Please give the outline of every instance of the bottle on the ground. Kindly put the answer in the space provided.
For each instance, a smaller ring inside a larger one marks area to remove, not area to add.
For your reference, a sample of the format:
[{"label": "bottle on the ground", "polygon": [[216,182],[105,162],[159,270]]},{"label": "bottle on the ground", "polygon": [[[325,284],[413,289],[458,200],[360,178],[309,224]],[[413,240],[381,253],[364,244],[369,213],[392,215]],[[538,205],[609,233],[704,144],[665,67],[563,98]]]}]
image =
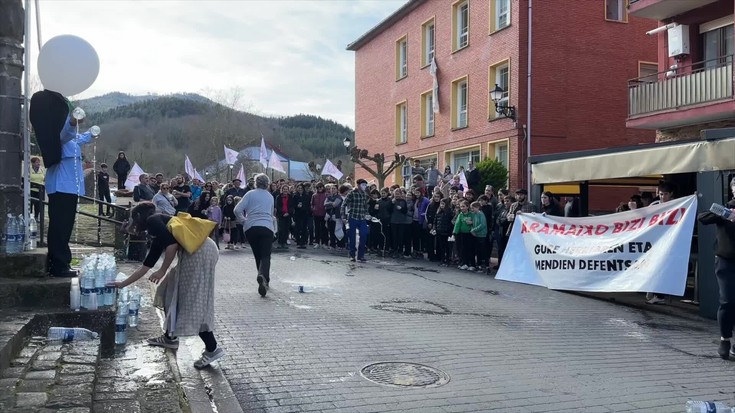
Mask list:
[{"label": "bottle on the ground", "polygon": [[26,224],[24,219],[23,214],[19,214],[16,220],[16,253],[21,253],[25,250],[26,232]]},{"label": "bottle on the ground", "polygon": [[17,220],[12,214],[8,213],[6,222],[4,227],[2,236],[3,238],[3,252],[8,255],[15,254],[19,253],[18,246],[18,237]]},{"label": "bottle on the ground", "polygon": [[127,336],[126,332],[128,313],[128,308],[127,303],[121,302],[123,301],[118,301],[118,306],[116,315],[115,334],[115,345],[122,345],[126,344],[127,340]]},{"label": "bottle on the ground", "polygon": [[79,311],[81,303],[81,294],[79,282],[79,277],[75,277],[71,279],[70,298],[70,309],[75,311]]},{"label": "bottle on the ground", "polygon": [[128,326],[132,328],[137,327],[139,322],[140,291],[138,288],[133,288],[129,295],[128,310]]},{"label": "bottle on the ground", "polygon": [[34,217],[31,216],[28,223],[29,231],[29,250],[36,250],[39,236],[38,233],[38,224]]},{"label": "bottle on the ground", "polygon": [[57,327],[49,327],[47,334],[47,340],[60,340],[66,342],[76,340],[89,340],[98,338],[98,334],[87,329],[81,328]]},{"label": "bottle on the ground", "polygon": [[689,400],[686,404],[686,413],[720,413],[731,412],[730,408],[725,404],[720,402],[710,401],[697,401]]}]

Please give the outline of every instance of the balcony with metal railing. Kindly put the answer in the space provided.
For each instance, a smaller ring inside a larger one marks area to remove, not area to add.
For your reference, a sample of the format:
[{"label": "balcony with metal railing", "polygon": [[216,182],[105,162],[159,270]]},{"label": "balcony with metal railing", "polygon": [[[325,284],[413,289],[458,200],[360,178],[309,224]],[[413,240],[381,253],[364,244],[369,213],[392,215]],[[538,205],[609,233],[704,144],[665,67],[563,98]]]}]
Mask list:
[{"label": "balcony with metal railing", "polygon": [[683,14],[709,4],[717,2],[719,0],[629,0],[629,14],[634,16],[652,19],[662,21],[675,16]]},{"label": "balcony with metal railing", "polygon": [[629,94],[628,127],[648,129],[654,129],[687,125],[732,118],[735,117],[735,103],[733,85],[733,55],[713,59],[642,77],[629,81]]}]

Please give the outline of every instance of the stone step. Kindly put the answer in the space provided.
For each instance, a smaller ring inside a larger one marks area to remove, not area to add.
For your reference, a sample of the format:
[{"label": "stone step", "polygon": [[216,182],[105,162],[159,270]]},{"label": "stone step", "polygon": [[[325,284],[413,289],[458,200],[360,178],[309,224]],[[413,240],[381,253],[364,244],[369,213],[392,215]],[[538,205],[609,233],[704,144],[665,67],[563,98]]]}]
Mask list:
[{"label": "stone step", "polygon": [[91,412],[92,406],[97,367],[100,357],[100,339],[64,343],[57,341],[48,341],[42,336],[34,336],[27,340],[26,344],[10,362],[10,366],[0,372],[0,411],[11,413],[39,410],[46,412],[74,411],[79,413]]},{"label": "stone step", "polygon": [[46,259],[47,250],[44,248],[39,248],[34,250],[12,255],[0,254],[0,277],[5,278],[43,278],[47,276]]},{"label": "stone step", "polygon": [[0,280],[0,309],[4,309],[30,307],[43,307],[47,308],[62,307],[68,307],[69,303],[70,278],[55,278],[51,277],[37,278],[8,278],[2,277]]}]

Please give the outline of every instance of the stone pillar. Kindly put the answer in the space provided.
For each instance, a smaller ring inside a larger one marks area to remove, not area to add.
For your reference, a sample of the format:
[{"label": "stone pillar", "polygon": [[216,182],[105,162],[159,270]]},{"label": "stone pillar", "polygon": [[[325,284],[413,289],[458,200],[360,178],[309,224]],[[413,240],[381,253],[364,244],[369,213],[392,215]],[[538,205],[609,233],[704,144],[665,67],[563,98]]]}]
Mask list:
[{"label": "stone pillar", "polygon": [[21,166],[23,155],[23,137],[21,128],[22,108],[21,86],[24,67],[24,56],[23,43],[25,16],[21,0],[0,0],[0,232],[4,226],[7,213],[22,214],[23,195],[22,191]]}]

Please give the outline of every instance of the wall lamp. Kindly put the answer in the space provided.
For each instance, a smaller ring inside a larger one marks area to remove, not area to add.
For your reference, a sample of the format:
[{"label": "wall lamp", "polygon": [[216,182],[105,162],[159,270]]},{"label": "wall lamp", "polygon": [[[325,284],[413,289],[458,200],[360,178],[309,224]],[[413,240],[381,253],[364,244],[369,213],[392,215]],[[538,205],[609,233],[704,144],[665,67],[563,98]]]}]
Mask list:
[{"label": "wall lamp", "polygon": [[349,150],[351,143],[351,139],[350,141],[349,137],[347,137],[343,140],[343,144],[346,149],[347,152],[349,152]]},{"label": "wall lamp", "polygon": [[506,103],[500,104],[501,99],[502,99],[505,92],[498,84],[495,84],[495,88],[490,92],[490,97],[495,105],[495,109],[496,113],[503,115],[504,117],[512,119],[514,121],[516,121],[516,106],[508,106]]}]

